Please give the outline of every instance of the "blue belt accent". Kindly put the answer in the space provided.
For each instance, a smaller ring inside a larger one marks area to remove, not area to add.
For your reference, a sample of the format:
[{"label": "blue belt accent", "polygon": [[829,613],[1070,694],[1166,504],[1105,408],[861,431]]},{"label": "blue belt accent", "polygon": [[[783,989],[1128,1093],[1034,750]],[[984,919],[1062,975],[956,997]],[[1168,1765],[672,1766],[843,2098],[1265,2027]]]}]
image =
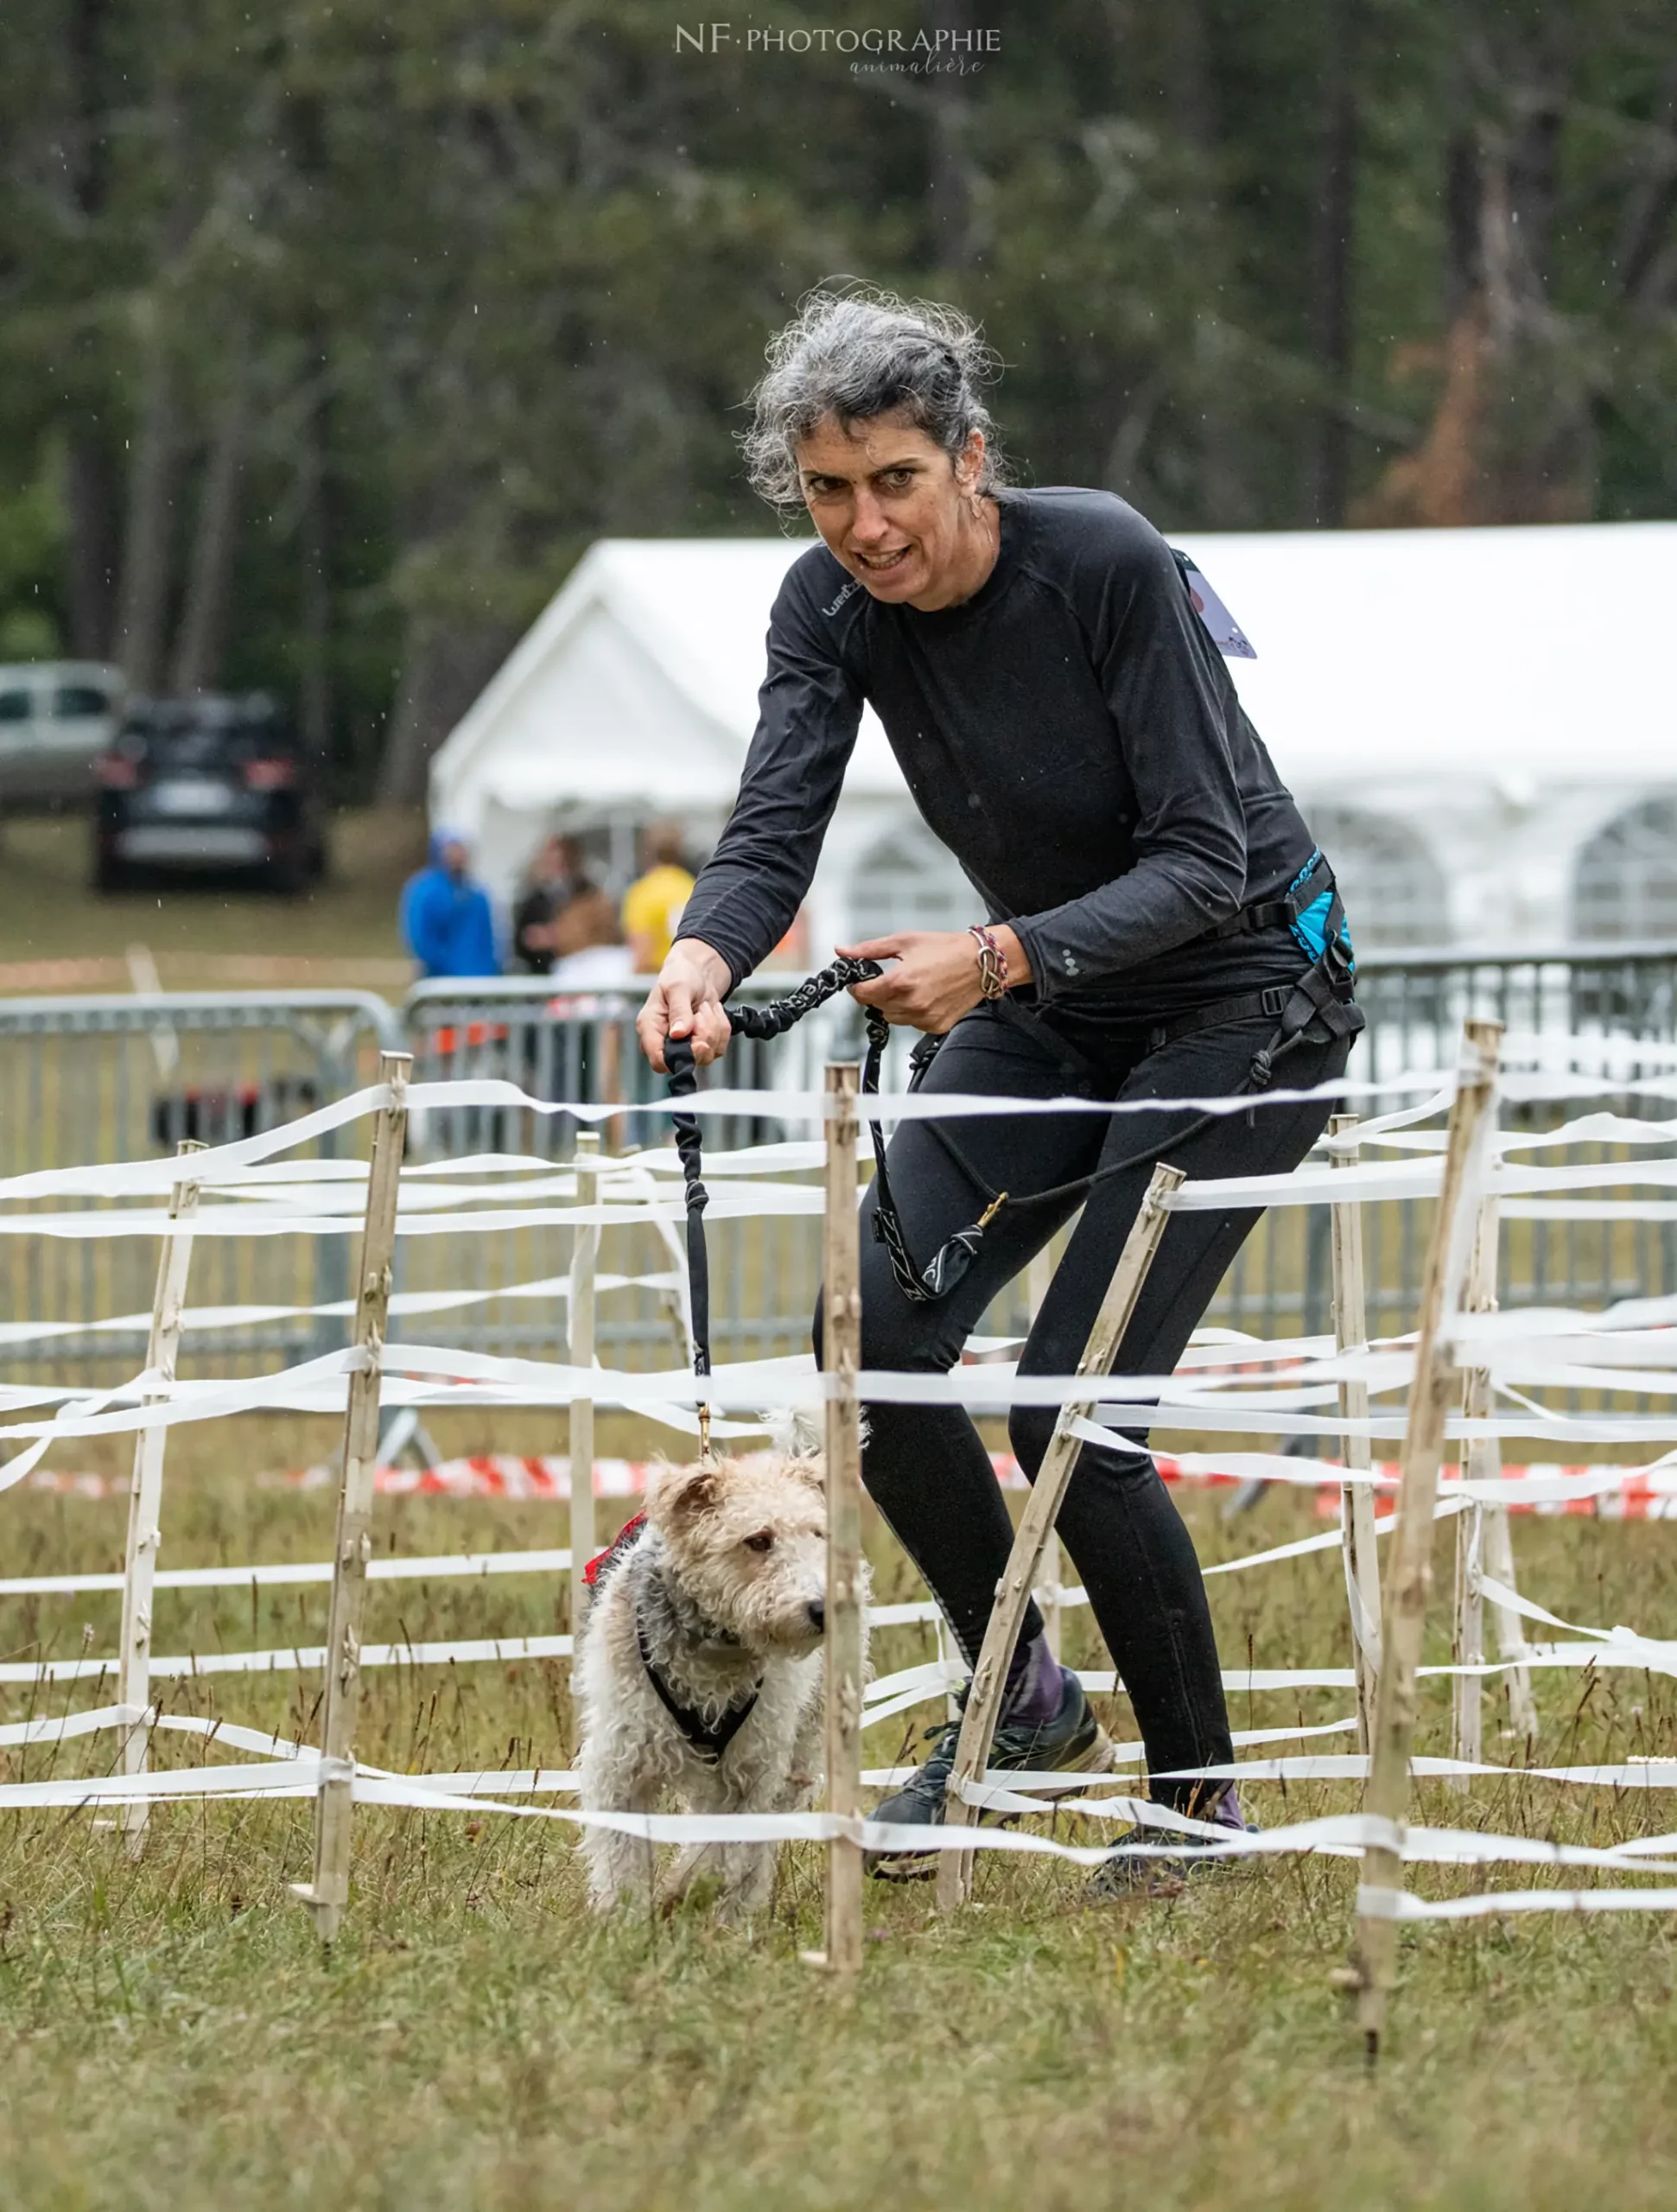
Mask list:
[{"label": "blue belt accent", "polygon": [[[1298,901],[1324,858],[1318,847],[1289,887],[1284,903],[1289,910],[1288,926],[1295,940],[1313,962],[1321,959],[1326,950],[1337,893],[1333,887],[1323,891],[1304,906]],[[1343,950],[1347,975],[1356,976],[1355,955],[1348,921],[1342,906],[1337,941]]]}]

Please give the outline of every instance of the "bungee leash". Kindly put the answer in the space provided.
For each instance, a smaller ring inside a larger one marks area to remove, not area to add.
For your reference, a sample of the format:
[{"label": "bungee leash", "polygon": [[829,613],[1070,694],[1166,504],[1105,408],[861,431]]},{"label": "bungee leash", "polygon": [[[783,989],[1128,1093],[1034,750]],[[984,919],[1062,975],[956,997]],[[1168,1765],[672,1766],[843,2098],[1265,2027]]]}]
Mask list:
[{"label": "bungee leash", "polygon": [[[1265,1016],[1277,1022],[1233,1096],[1261,1091],[1273,1083],[1277,1065],[1302,1042],[1355,1037],[1365,1019],[1350,995],[1354,973],[1340,896],[1318,850],[1296,879],[1286,899],[1246,910],[1248,928],[1286,918],[1293,927],[1303,912],[1318,925],[1308,947],[1318,955],[1297,982],[1227,998],[1152,1028],[1147,1042],[1151,1052],[1207,1028]],[[924,1267],[915,1262],[891,1191],[883,1138],[877,1122],[867,1116],[875,1159],[873,1233],[885,1246],[899,1290],[913,1304],[937,1302],[956,1287],[978,1255],[986,1230],[1005,1205],[1020,1209],[1083,1200],[1102,1184],[1159,1158],[1158,1141],[1051,1189],[1017,1195],[993,1189],[937,1120],[924,1125],[985,1203],[973,1222],[948,1238]],[[702,1180],[702,1138],[696,1116],[678,1113],[672,1117],[685,1188],[687,1246],[696,1377],[710,1376],[708,1267],[703,1216],[709,1197]],[[884,973],[876,961],[841,957],[784,996],[761,1006],[741,1004],[725,1008],[733,1032],[758,1040],[777,1039],[839,993]],[[1083,1090],[1102,1080],[1099,1071],[1064,1037],[1013,999],[988,1000],[995,1014],[1046,1048],[1070,1082]],[[878,1008],[864,1007],[867,1045],[860,1082],[863,1098],[877,1096],[890,1025]],[[698,1084],[690,1040],[666,1039],[664,1052],[672,1099],[694,1096]],[[912,1054],[910,1091],[918,1090],[943,1039],[925,1035]],[[1219,1117],[1207,1110],[1170,1135],[1170,1147],[1199,1133]],[[702,1457],[710,1458],[710,1406],[701,1402],[698,1411]]]},{"label": "bungee leash", "polygon": [[[979,1250],[985,1230],[1007,1197],[989,1190],[942,1131],[929,1124],[988,1202],[977,1219],[947,1239],[924,1268],[914,1262],[891,1190],[883,1136],[875,1120],[867,1116],[875,1165],[875,1235],[886,1249],[894,1277],[905,1296],[916,1303],[932,1302],[947,1294],[964,1275]],[[703,1217],[709,1196],[702,1179],[702,1137],[696,1116],[678,1113],[672,1117],[684,1181],[688,1266],[696,1377],[710,1376],[708,1263]],[[775,1039],[836,995],[885,972],[876,961],[841,957],[784,996],[761,1006],[742,1004],[725,1008],[733,1032],[759,1040]],[[867,1046],[860,1082],[863,1097],[877,1096],[891,1027],[878,1008],[864,1007]],[[672,1099],[695,1096],[698,1084],[690,1039],[665,1039],[664,1054]],[[911,1090],[918,1088],[942,1039],[924,1039],[913,1055]],[[707,1401],[697,1407],[702,1457],[709,1458],[711,1409]]]},{"label": "bungee leash", "polygon": [[[1272,1019],[1278,1026],[1255,1053],[1233,1096],[1261,1092],[1274,1083],[1277,1065],[1301,1043],[1354,1039],[1366,1026],[1366,1016],[1352,998],[1355,964],[1342,897],[1321,849],[1317,847],[1280,899],[1256,903],[1209,933],[1214,939],[1284,925],[1312,961],[1294,982],[1227,997],[1148,1028],[1147,1053],[1201,1032],[1246,1020]],[[975,1256],[984,1229],[1005,1204],[1018,1211],[1064,1202],[1080,1203],[1106,1181],[1143,1166],[1213,1124],[1219,1116],[1206,1110],[1173,1131],[1164,1145],[1157,1141],[1059,1185],[1019,1195],[993,1190],[944,1128],[930,1120],[925,1128],[988,1204],[977,1223],[949,1241],[924,1270],[916,1272],[885,1182],[882,1155],[876,1177],[880,1190],[874,1232],[886,1245],[899,1286],[912,1303],[934,1301],[959,1282]],[[1103,1080],[1100,1071],[1076,1046],[1016,1000],[1003,995],[988,1001],[995,1015],[1034,1040],[1084,1094]],[[913,1053],[912,1090],[918,1087],[943,1039],[927,1036]]]},{"label": "bungee leash", "polygon": [[[951,1145],[951,1156],[987,1198],[986,1208],[977,1220],[948,1239],[924,1269],[914,1262],[891,1190],[883,1136],[876,1121],[867,1116],[874,1161],[874,1234],[886,1247],[898,1286],[913,1303],[929,1302],[944,1296],[965,1274],[978,1249],[986,1228],[1007,1196],[990,1191]],[[777,1038],[841,992],[884,974],[880,963],[842,956],[785,995],[759,1007],[744,1003],[726,1008],[732,1030],[760,1041]],[[863,1006],[867,1045],[859,1087],[864,1098],[878,1095],[891,1027],[879,1008]],[[916,1048],[912,1063],[911,1090],[918,1089],[942,1039],[926,1038]],[[928,1124],[946,1145],[944,1133]],[[689,1227],[695,1216],[689,1194]]]}]

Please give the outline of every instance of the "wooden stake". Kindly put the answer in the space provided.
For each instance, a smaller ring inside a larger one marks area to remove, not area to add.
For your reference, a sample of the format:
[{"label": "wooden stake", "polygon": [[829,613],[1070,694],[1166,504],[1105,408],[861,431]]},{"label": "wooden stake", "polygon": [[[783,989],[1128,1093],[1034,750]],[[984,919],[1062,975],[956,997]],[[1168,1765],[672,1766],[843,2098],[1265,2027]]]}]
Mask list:
[{"label": "wooden stake", "polygon": [[[973,1678],[944,1804],[944,1823],[954,1827],[973,1826],[978,1815],[962,1794],[963,1786],[977,1782],[984,1773],[1004,1695],[1007,1673],[1041,1558],[1083,1446],[1072,1424],[1088,1416],[1097,1399],[1093,1392],[1088,1399],[1064,1405],[1026,1506],[1004,1575],[1000,1584]],[[1183,1171],[1160,1164],[1154,1173],[1122,1249],[1077,1370],[1078,1377],[1103,1378],[1109,1374],[1169,1219],[1163,1201],[1185,1180]],[[973,1853],[952,1849],[939,1853],[937,1907],[948,1911],[965,1901],[970,1891]]]},{"label": "wooden stake", "polygon": [[[1482,1578],[1489,1577],[1511,1590],[1516,1586],[1509,1510],[1495,1501],[1471,1505],[1458,1523],[1458,1656],[1479,1664],[1483,1657]],[[1505,1675],[1512,1732],[1528,1743],[1536,1733],[1537,1723],[1524,1624],[1521,1616],[1504,1605],[1493,1605],[1501,1656],[1516,1662]],[[1468,1310],[1496,1311],[1498,1219],[1495,1199],[1483,1206]],[[1482,1756],[1481,1677],[1458,1678],[1457,1715],[1471,1709],[1465,1727],[1458,1720],[1456,1756],[1476,1759]],[[1499,1439],[1490,1437],[1471,1440],[1464,1458],[1468,1475],[1478,1481],[1499,1482],[1503,1472]],[[1471,1370],[1464,1394],[1465,1412],[1480,1418],[1489,1414],[1495,1399],[1489,1370]]]},{"label": "wooden stake", "polygon": [[1051,1531],[1043,1546],[1038,1586],[1039,1609],[1043,1619],[1045,1639],[1047,1648],[1057,1662],[1060,1659],[1062,1646],[1064,1571],[1063,1549],[1057,1531]]},{"label": "wooden stake", "polygon": [[[1486,1508],[1475,1499],[1457,1516],[1456,1531],[1452,1652],[1458,1664],[1477,1668],[1483,1660],[1483,1609],[1480,1586]],[[1496,1303],[1498,1215],[1495,1198],[1482,1200],[1464,1311],[1494,1312]],[[1483,1677],[1475,1672],[1453,1677],[1451,1756],[1477,1764],[1483,1757]],[[1501,1444],[1496,1437],[1470,1439],[1464,1446],[1460,1461],[1464,1476],[1477,1481],[1501,1479]],[[1484,1368],[1467,1370],[1463,1394],[1464,1414],[1470,1420],[1487,1418],[1494,1402],[1490,1375]],[[1470,1776],[1450,1777],[1450,1787],[1463,1794],[1471,1787]]]},{"label": "wooden stake", "polygon": [[[161,1500],[168,1430],[159,1427],[141,1430],[136,1439],[131,1475],[120,1642],[119,1702],[127,1708],[129,1723],[123,1741],[124,1772],[133,1776],[146,1771],[150,1739],[149,1676],[155,1573],[161,1540]],[[172,1186],[168,1210],[170,1222],[181,1224],[162,1239],[145,1365],[166,1387],[143,1395],[146,1407],[166,1402],[175,1375],[193,1238],[190,1222],[197,1209],[200,1185],[184,1181]],[[140,1857],[149,1808],[143,1800],[123,1808],[122,1824],[129,1854]],[[198,1140],[181,1139],[176,1154],[183,1158],[206,1148]]]},{"label": "wooden stake", "polygon": [[318,1793],[314,1878],[292,1889],[314,1911],[316,1932],[327,1944],[334,1940],[348,1897],[355,1732],[360,1686],[359,1656],[375,1491],[381,1379],[380,1364],[390,1301],[400,1172],[407,1119],[406,1096],[411,1055],[385,1052],[380,1056],[379,1080],[389,1086],[389,1102],[375,1116],[353,1340],[365,1361],[350,1374],[329,1620],[322,1754],[336,1770],[325,1773]]},{"label": "wooden stake", "polygon": [[[1042,1550],[1039,1601],[1047,1646],[1054,1659],[1059,1660],[1062,1649],[1063,1610],[1060,1600],[1064,1584],[1063,1549],[1056,1529],[1050,1531]],[[1026,1273],[1026,1301],[1032,1325],[1039,1313],[1054,1274],[1054,1262],[1051,1246],[1045,1245],[1029,1262]]]},{"label": "wooden stake", "polygon": [[[594,1479],[595,1452],[594,1404],[591,1398],[573,1399],[569,1421],[569,1465],[570,1617],[573,1676],[591,1594],[583,1575],[596,1550]],[[597,1225],[575,1229],[569,1281],[568,1351],[572,1366],[591,1369],[595,1351],[595,1274],[601,1232]],[[590,1204],[598,1197],[600,1141],[598,1132],[585,1128],[576,1133],[575,1154],[579,1199]]]},{"label": "wooden stake", "polygon": [[[1342,1546],[1357,1685],[1359,1738],[1365,1753],[1370,1746],[1381,1661],[1380,1634],[1381,1600],[1374,1492],[1368,1484],[1341,1484]],[[1349,1201],[1331,1208],[1331,1251],[1336,1347],[1341,1354],[1367,1349],[1368,1338],[1361,1205]],[[1367,1421],[1370,1399],[1366,1383],[1346,1382],[1339,1386],[1340,1411],[1348,1422]],[[1346,1468],[1366,1471],[1373,1465],[1369,1437],[1348,1429],[1341,1442]],[[1329,1120],[1330,1136],[1349,1140],[1357,1125],[1358,1116],[1343,1114]],[[1333,1166],[1354,1166],[1358,1158],[1356,1144],[1343,1144],[1330,1154]]]},{"label": "wooden stake", "polygon": [[[825,1645],[827,1802],[832,1813],[851,1818],[861,1813],[861,1747],[862,1689],[861,1428],[855,1381],[861,1357],[861,1303],[857,1193],[857,1067],[834,1063],[826,1068],[826,1167],[823,1250],[824,1316],[823,1365],[834,1394],[827,1399],[825,1425],[828,1526]],[[830,1970],[849,1977],[860,1972],[862,1958],[862,1853],[857,1842],[840,1837],[830,1841],[828,1853],[825,1962]]]},{"label": "wooden stake", "polygon": [[[1524,1624],[1519,1613],[1493,1602],[1492,1611],[1496,1625],[1499,1656],[1515,1662],[1505,1673],[1511,1732],[1529,1745],[1536,1735],[1538,1726]],[[1486,1573],[1511,1590],[1516,1587],[1509,1516],[1507,1506],[1499,1504],[1485,1508],[1483,1524],[1483,1563]]]},{"label": "wooden stake", "polygon": [[[1465,1024],[1459,1077],[1451,1114],[1441,1189],[1423,1277],[1414,1374],[1403,1445],[1397,1516],[1382,1617],[1382,1655],[1364,1812],[1400,1829],[1407,1810],[1420,1656],[1432,1578],[1433,1516],[1446,1422],[1459,1373],[1441,1338],[1454,1315],[1468,1270],[1482,1174],[1494,1129],[1496,1066],[1502,1025],[1477,1019]],[[1396,1908],[1404,1880],[1401,1851],[1383,1844],[1364,1847],[1358,1902],[1356,1967],[1360,2021],[1371,2064],[1378,2055],[1396,1962]]]}]

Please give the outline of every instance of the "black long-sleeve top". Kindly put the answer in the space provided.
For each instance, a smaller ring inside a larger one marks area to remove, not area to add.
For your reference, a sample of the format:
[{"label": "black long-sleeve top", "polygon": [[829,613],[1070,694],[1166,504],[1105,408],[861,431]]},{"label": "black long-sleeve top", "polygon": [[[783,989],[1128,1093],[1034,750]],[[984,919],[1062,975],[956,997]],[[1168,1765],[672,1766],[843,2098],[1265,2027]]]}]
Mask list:
[{"label": "black long-sleeve top", "polygon": [[1205,934],[1245,906],[1283,893],[1312,853],[1312,841],[1197,613],[1172,550],[1140,515],[1115,496],[1079,489],[1000,492],[1000,555],[981,589],[958,607],[931,613],[875,600],[818,543],[792,564],[772,611],[759,718],[731,818],[687,906],[682,932],[712,945],[740,981],[786,932],[808,889],[867,701],[874,707],[920,813],[961,865],[990,920],[1011,923],[1030,959],[1038,1000],[1096,1016],[1103,1004],[1193,1001],[1248,969],[1254,944],[1231,962]]}]

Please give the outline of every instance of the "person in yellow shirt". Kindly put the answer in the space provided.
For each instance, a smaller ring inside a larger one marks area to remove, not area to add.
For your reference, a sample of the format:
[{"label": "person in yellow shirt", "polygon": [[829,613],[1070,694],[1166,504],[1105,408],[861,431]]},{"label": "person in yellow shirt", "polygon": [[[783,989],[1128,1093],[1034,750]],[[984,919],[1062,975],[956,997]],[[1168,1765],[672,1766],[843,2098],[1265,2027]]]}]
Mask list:
[{"label": "person in yellow shirt", "polygon": [[658,972],[677,934],[682,914],[694,887],[695,878],[683,863],[682,830],[674,824],[658,824],[646,831],[644,849],[648,868],[625,893],[622,913],[625,934],[634,956],[635,972],[645,976]]}]

